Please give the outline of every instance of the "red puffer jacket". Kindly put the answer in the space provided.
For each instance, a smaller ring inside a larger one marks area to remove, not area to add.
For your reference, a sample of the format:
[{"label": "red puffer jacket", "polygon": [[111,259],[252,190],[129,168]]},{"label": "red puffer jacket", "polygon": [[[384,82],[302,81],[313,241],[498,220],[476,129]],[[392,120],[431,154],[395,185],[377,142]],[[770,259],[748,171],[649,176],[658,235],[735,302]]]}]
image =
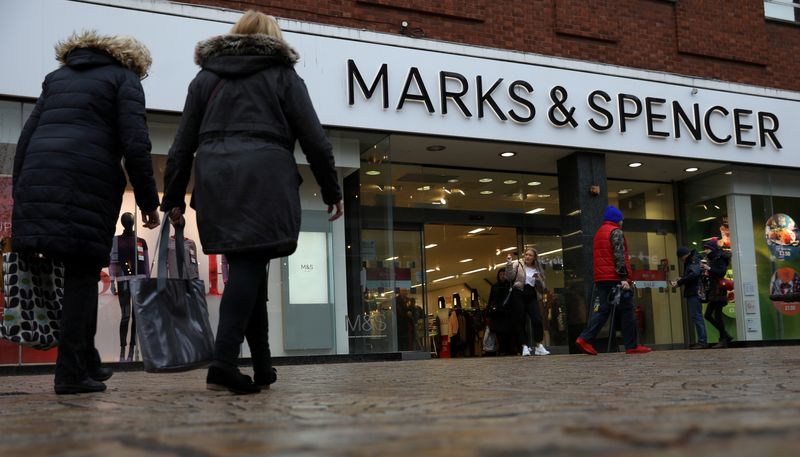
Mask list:
[{"label": "red puffer jacket", "polygon": [[[622,228],[615,222],[605,221],[599,229],[594,238],[593,244],[594,278],[594,282],[605,281],[618,281],[622,279],[616,271],[611,236],[612,231]],[[624,246],[625,266],[628,273],[627,277],[630,279],[631,275],[631,268],[628,253],[627,240],[625,240]]]}]

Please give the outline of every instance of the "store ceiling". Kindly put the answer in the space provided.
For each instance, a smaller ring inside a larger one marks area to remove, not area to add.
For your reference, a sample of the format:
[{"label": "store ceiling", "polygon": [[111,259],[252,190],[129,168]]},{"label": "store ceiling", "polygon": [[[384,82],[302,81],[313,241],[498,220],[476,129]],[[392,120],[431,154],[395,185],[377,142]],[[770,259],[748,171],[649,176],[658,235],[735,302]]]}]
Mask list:
[{"label": "store ceiling", "polygon": [[[396,163],[503,171],[509,172],[557,174],[557,160],[574,152],[572,149],[498,142],[455,139],[401,134],[383,135],[368,133],[362,139],[362,151],[366,152],[383,139],[383,148],[391,154],[391,160]],[[679,181],[701,173],[726,167],[725,162],[694,161],[683,158],[663,157],[629,153],[606,153],[606,170],[609,179],[625,179],[662,182]],[[498,155],[505,151],[512,151],[517,153],[513,158],[503,158]],[[627,165],[634,162],[639,162],[643,165],[634,169]],[[697,167],[698,171],[691,173],[684,171],[689,167]]]}]

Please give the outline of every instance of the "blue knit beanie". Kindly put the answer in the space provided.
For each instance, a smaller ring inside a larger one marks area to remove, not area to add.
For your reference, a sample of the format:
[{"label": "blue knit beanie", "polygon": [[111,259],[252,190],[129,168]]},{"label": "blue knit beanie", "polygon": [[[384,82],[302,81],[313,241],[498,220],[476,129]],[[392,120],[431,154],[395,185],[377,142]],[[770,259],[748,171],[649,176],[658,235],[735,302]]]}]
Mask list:
[{"label": "blue knit beanie", "polygon": [[621,211],[613,205],[609,205],[604,212],[604,220],[613,222],[618,223],[624,219],[624,217]]}]

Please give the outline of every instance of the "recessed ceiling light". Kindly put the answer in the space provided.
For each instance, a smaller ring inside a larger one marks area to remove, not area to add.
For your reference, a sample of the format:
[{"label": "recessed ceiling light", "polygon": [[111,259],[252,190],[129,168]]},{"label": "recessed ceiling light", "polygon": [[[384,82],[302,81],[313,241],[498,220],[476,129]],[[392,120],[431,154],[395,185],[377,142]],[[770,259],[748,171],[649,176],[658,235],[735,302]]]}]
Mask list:
[{"label": "recessed ceiling light", "polygon": [[448,179],[447,182],[450,183],[455,183],[459,182],[459,180],[454,178],[452,179]]},{"label": "recessed ceiling light", "polygon": [[431,145],[425,148],[428,149],[426,150],[435,152],[444,150],[446,147],[442,145]]},{"label": "recessed ceiling light", "polygon": [[515,184],[519,181],[511,179],[510,179],[506,180],[504,180],[503,183],[509,185]]},{"label": "recessed ceiling light", "polygon": [[450,279],[455,278],[455,276],[454,275],[450,275],[448,276],[447,276],[433,280],[430,282],[434,283]]},{"label": "recessed ceiling light", "polygon": [[430,244],[429,244],[424,247],[427,249],[428,249],[438,246],[438,244],[434,243]]},{"label": "recessed ceiling light", "polygon": [[633,162],[628,164],[628,167],[635,168],[641,167],[642,165],[642,163],[640,162]]},{"label": "recessed ceiling light", "polygon": [[489,190],[483,190],[485,191],[481,191],[480,194],[485,195],[489,195],[493,194],[493,191]]},{"label": "recessed ceiling light", "polygon": [[540,212],[545,211],[545,208],[536,208],[526,212],[526,214],[535,214]]},{"label": "recessed ceiling light", "polygon": [[629,193],[632,189],[620,189],[618,192],[618,194],[625,194]]},{"label": "recessed ceiling light", "polygon": [[512,151],[505,151],[500,153],[499,152],[499,156],[506,158],[514,157],[517,153]]},{"label": "recessed ceiling light", "polygon": [[386,258],[385,261],[391,261],[396,260],[400,257],[395,256],[395,257]]},{"label": "recessed ceiling light", "polygon": [[432,188],[428,185],[427,185],[416,188],[419,191],[427,191],[431,189]]},{"label": "recessed ceiling light", "polygon": [[550,194],[538,194],[537,197],[540,198],[547,198],[551,196]]},{"label": "recessed ceiling light", "polygon": [[733,171],[729,171],[725,172],[725,175],[732,175],[733,173]]},{"label": "recessed ceiling light", "polygon": [[690,167],[688,168],[687,168],[683,171],[690,173],[696,172],[700,169],[696,167]]},{"label": "recessed ceiling light", "polygon": [[473,259],[471,258],[466,258],[458,261],[461,263],[465,263],[473,261]]},{"label": "recessed ceiling light", "polygon": [[467,233],[474,234],[487,230],[485,229],[487,228],[482,227],[478,228],[477,228],[470,231]]},{"label": "recessed ceiling light", "polygon": [[480,178],[478,181],[478,182],[483,183],[489,183],[493,181],[493,179],[491,178]]},{"label": "recessed ceiling light", "polygon": [[537,181],[532,181],[527,184],[529,186],[536,186],[541,185],[541,182]]},{"label": "recessed ceiling light", "polygon": [[372,176],[376,176],[381,174],[381,172],[377,170],[369,170],[364,173],[367,175]]}]

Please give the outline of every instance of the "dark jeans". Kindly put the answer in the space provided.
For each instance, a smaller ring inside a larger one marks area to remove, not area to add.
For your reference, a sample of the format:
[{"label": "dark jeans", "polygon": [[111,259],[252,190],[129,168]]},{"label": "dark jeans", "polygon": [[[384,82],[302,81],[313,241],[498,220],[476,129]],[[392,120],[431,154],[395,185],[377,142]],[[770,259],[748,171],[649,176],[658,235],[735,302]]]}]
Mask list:
[{"label": "dark jeans", "polygon": [[101,362],[99,354],[95,347],[94,341],[97,325],[98,301],[97,283],[100,276],[100,268],[92,265],[74,261],[65,261],[64,295],[62,305],[61,328],[57,359],[55,371],[55,384],[80,382],[87,377],[89,372],[99,367]]},{"label": "dark jeans", "polygon": [[135,316],[132,312],[131,299],[130,281],[117,281],[117,291],[121,312],[121,317],[119,330],[120,340],[120,347],[126,347],[129,324],[130,321],[130,346],[135,346],[136,338],[136,327]]},{"label": "dark jeans", "polygon": [[[611,305],[609,301],[609,294],[613,287],[621,284],[617,281],[604,281],[595,283],[595,293],[599,300],[599,310],[593,312],[587,326],[581,334],[580,337],[591,343],[600,331],[610,316],[611,310]],[[624,344],[626,349],[632,349],[637,347],[637,333],[632,290],[622,291],[620,301],[615,310],[615,319],[619,316],[621,323]],[[610,325],[610,333],[615,332],[613,321]]]},{"label": "dark jeans", "polygon": [[511,298],[512,325],[514,326],[514,333],[516,337],[517,348],[528,344],[530,340],[527,331],[527,321],[530,320],[533,333],[533,340],[534,346],[544,340],[543,324],[541,314],[538,304],[538,299],[536,291],[533,287],[526,285],[522,291],[514,288]]},{"label": "dark jeans", "polygon": [[261,252],[226,253],[229,266],[229,280],[225,288],[220,305],[220,316],[215,345],[215,364],[230,367],[236,367],[241,345],[245,337],[250,348],[254,370],[258,372],[267,373],[271,368],[271,355],[268,338],[267,293],[268,269],[270,257]]},{"label": "dark jeans", "polygon": [[707,334],[702,312],[702,305],[698,296],[685,297],[686,299],[689,310],[690,317],[695,326],[697,334],[697,342],[704,345],[707,344]]},{"label": "dark jeans", "polygon": [[705,314],[705,318],[716,328],[720,336],[720,340],[732,340],[732,337],[727,332],[725,328],[722,312],[722,308],[727,305],[727,301],[714,301],[708,303]]}]

